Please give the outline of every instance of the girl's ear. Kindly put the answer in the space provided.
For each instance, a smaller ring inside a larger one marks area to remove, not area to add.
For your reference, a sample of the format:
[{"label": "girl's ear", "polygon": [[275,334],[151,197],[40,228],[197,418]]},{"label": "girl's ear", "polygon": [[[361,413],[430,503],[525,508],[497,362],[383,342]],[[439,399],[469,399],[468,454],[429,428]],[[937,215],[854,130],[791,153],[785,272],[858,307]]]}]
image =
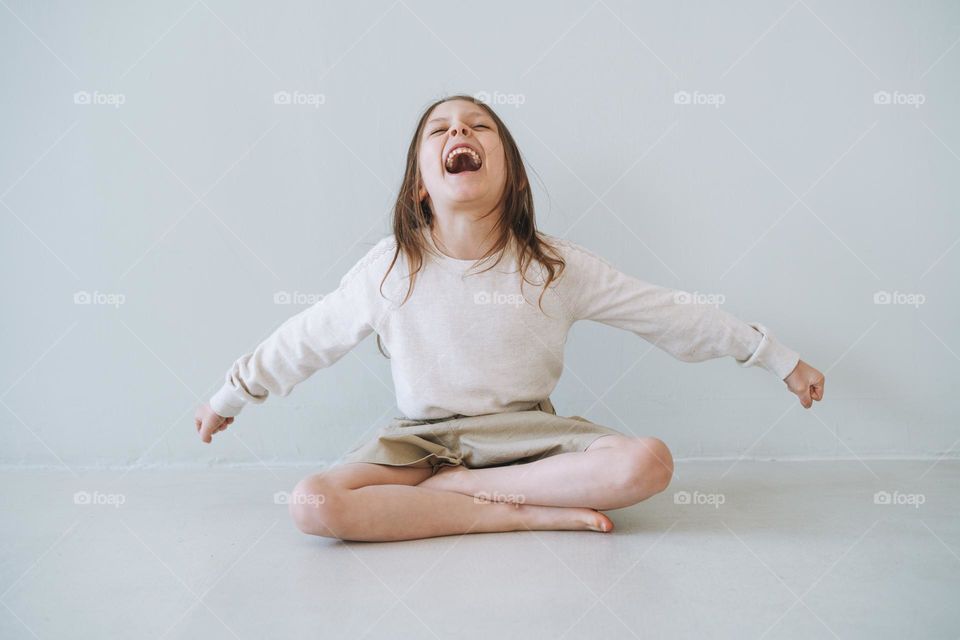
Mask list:
[{"label": "girl's ear", "polygon": [[427,192],[425,188],[421,185],[419,188],[419,200],[422,201],[426,198],[427,194]]}]

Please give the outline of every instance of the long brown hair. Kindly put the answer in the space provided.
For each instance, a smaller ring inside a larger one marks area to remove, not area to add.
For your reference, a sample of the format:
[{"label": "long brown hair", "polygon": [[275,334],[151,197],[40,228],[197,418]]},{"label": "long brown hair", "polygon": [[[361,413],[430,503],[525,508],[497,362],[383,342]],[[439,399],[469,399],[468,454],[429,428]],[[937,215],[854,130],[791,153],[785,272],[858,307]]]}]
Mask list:
[{"label": "long brown hair", "polygon": [[[521,154],[515,140],[502,120],[487,103],[467,95],[452,95],[436,100],[422,112],[409,146],[403,180],[394,206],[393,231],[397,243],[392,260],[380,284],[381,294],[383,284],[402,252],[410,266],[409,285],[401,306],[412,294],[417,274],[423,266],[424,253],[432,251],[421,232],[432,224],[434,216],[429,204],[420,198],[420,168],[418,159],[423,132],[429,116],[435,107],[448,101],[461,100],[472,102],[484,110],[496,124],[505,157],[506,179],[502,195],[489,215],[498,210],[502,212],[494,228],[497,238],[490,250],[474,264],[478,264],[497,253],[497,260],[480,272],[490,270],[499,263],[505,252],[501,251],[512,242],[517,249],[518,267],[523,282],[543,287],[538,300],[538,306],[542,311],[542,298],[550,284],[563,273],[565,263],[558,250],[548,242],[536,228],[533,197]],[[527,278],[527,269],[534,260],[541,265],[545,276],[542,282],[533,282]]]}]

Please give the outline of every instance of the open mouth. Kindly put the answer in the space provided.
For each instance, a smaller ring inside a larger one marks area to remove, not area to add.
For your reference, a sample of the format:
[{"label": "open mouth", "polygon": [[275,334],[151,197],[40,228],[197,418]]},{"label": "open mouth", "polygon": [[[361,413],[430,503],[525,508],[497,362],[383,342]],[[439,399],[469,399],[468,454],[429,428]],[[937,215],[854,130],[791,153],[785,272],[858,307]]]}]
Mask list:
[{"label": "open mouth", "polygon": [[460,145],[451,150],[447,156],[444,165],[448,173],[454,174],[477,171],[482,167],[482,161],[478,152],[469,146],[465,145]]}]

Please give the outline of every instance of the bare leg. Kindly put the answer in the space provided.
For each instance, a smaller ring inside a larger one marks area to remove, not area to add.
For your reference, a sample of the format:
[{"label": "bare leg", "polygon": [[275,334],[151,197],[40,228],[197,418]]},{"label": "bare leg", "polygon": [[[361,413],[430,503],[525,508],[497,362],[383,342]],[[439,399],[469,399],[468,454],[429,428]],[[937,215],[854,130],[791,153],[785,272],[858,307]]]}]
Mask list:
[{"label": "bare leg", "polygon": [[586,451],[560,454],[525,464],[477,469],[461,467],[447,467],[422,482],[419,487],[438,489],[497,500],[501,499],[514,500],[530,505],[543,505],[565,507],[587,507],[599,510],[617,509],[632,505],[666,489],[674,472],[672,456],[664,443],[656,438],[639,438],[611,435],[598,438]]},{"label": "bare leg", "polygon": [[470,533],[524,530],[583,530],[610,531],[614,526],[607,516],[590,509],[482,502],[463,494],[416,486],[432,473],[429,469],[406,468],[364,463],[350,463],[303,479],[291,494],[290,511],[298,527],[305,533],[348,540],[369,541],[391,541]]}]

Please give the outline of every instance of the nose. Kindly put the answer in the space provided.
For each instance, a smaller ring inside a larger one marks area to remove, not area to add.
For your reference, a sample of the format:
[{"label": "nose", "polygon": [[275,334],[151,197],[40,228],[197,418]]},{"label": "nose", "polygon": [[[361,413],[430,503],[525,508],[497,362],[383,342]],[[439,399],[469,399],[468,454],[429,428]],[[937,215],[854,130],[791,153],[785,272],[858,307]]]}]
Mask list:
[{"label": "nose", "polygon": [[467,135],[468,131],[467,126],[454,126],[450,132],[450,136]]}]

